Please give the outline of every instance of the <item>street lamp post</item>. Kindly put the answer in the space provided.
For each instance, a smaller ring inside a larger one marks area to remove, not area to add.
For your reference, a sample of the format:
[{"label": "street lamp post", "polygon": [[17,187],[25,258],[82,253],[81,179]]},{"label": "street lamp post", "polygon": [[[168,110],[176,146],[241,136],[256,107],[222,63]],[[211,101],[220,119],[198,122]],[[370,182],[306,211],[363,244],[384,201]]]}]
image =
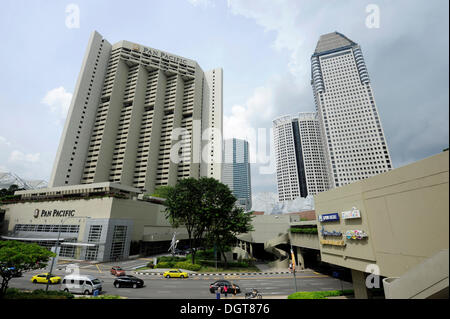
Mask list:
[{"label": "street lamp post", "polygon": [[296,264],[295,266],[296,261],[293,250],[292,245],[291,243],[291,254],[292,264],[294,280],[295,284],[295,289],[297,293],[298,289],[297,286],[296,273]]},{"label": "street lamp post", "polygon": [[91,218],[87,216],[78,217],[74,217],[70,216],[65,219],[62,220],[60,225],[59,227],[57,239],[55,247],[55,252],[56,256],[52,258],[52,260],[50,270],[48,274],[47,273],[47,278],[46,291],[48,291],[50,280],[52,273],[55,259],[58,257],[58,249],[61,231],[62,226],[65,221],[70,218]]}]

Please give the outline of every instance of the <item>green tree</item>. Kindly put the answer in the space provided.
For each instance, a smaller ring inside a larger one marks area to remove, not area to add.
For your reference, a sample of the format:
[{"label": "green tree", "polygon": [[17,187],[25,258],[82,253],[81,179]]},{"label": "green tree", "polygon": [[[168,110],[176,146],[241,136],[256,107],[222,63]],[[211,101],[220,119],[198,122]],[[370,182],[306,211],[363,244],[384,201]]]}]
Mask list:
[{"label": "green tree", "polygon": [[167,197],[164,203],[166,207],[166,216],[173,227],[178,228],[176,227],[184,226],[188,234],[189,245],[192,250],[192,263],[195,264],[195,249],[199,240],[202,238],[205,231],[205,224],[206,220],[201,217],[201,198],[202,196],[198,181],[192,177],[180,180],[174,187],[167,188]]},{"label": "green tree", "polygon": [[10,195],[14,195],[14,192],[18,190],[20,190],[18,185],[13,184],[9,186],[8,190],[8,194]]},{"label": "green tree", "polygon": [[[177,185],[169,190],[167,199],[165,203],[167,216],[174,227],[185,226],[188,233],[191,248],[195,248],[199,240],[204,237],[208,239],[224,257],[226,262],[225,252],[227,247],[233,245],[236,239],[237,234],[247,232],[252,230],[251,221],[252,217],[250,213],[246,213],[241,209],[235,207],[236,199],[228,187],[213,178],[203,177],[197,180],[193,178],[180,180]],[[192,249],[192,263],[195,263],[195,249]]]},{"label": "green tree", "polygon": [[2,278],[0,293],[0,298],[4,297],[9,282],[13,275],[13,273],[10,268],[14,267],[15,271],[22,272],[45,267],[50,257],[55,257],[56,255],[50,251],[34,243],[25,243],[17,241],[0,241],[0,275]]},{"label": "green tree", "polygon": [[201,178],[199,181],[203,190],[203,206],[204,211],[203,215],[207,218],[207,236],[208,242],[213,243],[219,253],[223,256],[227,266],[227,259],[225,253],[229,247],[234,245],[238,234],[246,233],[253,230],[251,223],[253,217],[251,212],[246,213],[243,209],[235,206],[236,199],[227,185],[225,185],[212,178]]},{"label": "green tree", "polygon": [[19,188],[17,185],[13,184],[9,186],[8,189],[4,188],[0,190],[0,197],[9,196],[15,195],[14,194],[14,192],[20,189]]},{"label": "green tree", "polygon": [[155,189],[155,191],[150,196],[162,198],[167,199],[167,198],[169,191],[174,187],[168,186],[160,186]]}]

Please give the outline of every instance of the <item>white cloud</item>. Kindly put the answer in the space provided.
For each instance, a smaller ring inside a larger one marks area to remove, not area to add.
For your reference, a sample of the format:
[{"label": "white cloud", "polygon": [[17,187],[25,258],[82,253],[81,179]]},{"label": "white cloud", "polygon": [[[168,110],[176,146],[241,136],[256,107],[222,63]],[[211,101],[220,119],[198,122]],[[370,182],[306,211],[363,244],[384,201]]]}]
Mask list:
[{"label": "white cloud", "polygon": [[272,46],[279,51],[286,49],[291,53],[290,60],[288,67],[292,74],[305,74],[309,71],[308,58],[309,52],[304,44],[306,38],[304,31],[304,27],[299,23],[305,20],[300,17],[301,11],[301,4],[303,9],[308,5],[299,1],[283,0],[279,1],[267,0],[228,0],[227,4],[233,14],[240,15],[253,20],[259,25],[263,27],[266,32],[273,31],[276,35]]},{"label": "white cloud", "polygon": [[[294,106],[300,111],[314,109],[310,84],[310,59],[320,35],[338,30],[362,46],[376,96],[377,103],[393,161],[395,167],[435,154],[448,145],[448,29],[443,21],[448,21],[448,14],[441,9],[448,8],[448,1],[439,1],[423,3],[419,1],[378,1],[381,16],[380,29],[368,29],[365,23],[368,14],[366,10],[367,3],[363,1],[344,1],[256,0],[226,0],[231,13],[252,20],[273,38],[272,47],[278,51],[287,53],[289,57],[287,68],[291,77],[298,85],[294,86],[284,80],[288,87],[299,88],[302,92],[296,94],[292,91],[285,95],[278,93],[284,91],[269,83],[268,89],[275,93],[272,104],[276,105],[277,116],[295,113]],[[433,34],[433,39],[429,41],[420,40]],[[239,124],[229,127],[237,130],[243,122]],[[436,35],[435,30],[441,30],[443,35]],[[240,110],[236,110],[235,114],[239,115]],[[251,113],[247,110],[244,115]],[[433,15],[435,19],[428,19]]]},{"label": "white cloud", "polygon": [[26,162],[35,163],[39,161],[40,157],[40,153],[31,154],[31,153],[26,154],[20,151],[16,150],[15,150],[11,152],[9,159],[10,162]]},{"label": "white cloud", "polygon": [[246,101],[244,105],[236,105],[232,106],[230,115],[224,115],[224,138],[242,138],[244,139],[252,134],[259,127],[255,127],[255,124],[270,121],[274,115],[273,94],[273,89],[269,87],[260,87],[255,89],[252,96]]},{"label": "white cloud", "polygon": [[11,146],[11,144],[5,137],[1,136],[0,137],[0,144],[6,145],[7,146]]},{"label": "white cloud", "polygon": [[72,97],[72,93],[66,91],[62,86],[51,90],[47,92],[45,96],[41,101],[41,103],[48,105],[53,113],[56,113],[59,118],[63,121],[67,116],[67,115]]},{"label": "white cloud", "polygon": [[188,2],[194,6],[199,6],[203,7],[214,6],[214,4],[212,0],[188,0]]}]

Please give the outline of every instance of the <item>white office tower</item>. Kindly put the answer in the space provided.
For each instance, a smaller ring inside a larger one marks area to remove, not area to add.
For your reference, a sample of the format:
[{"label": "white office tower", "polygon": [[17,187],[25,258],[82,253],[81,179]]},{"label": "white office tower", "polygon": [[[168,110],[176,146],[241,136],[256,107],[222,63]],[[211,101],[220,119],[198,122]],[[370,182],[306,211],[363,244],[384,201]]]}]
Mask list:
[{"label": "white office tower", "polygon": [[205,176],[221,176],[220,165],[210,166],[211,159],[221,155],[221,140],[214,135],[215,143],[202,159],[202,132],[212,128],[222,134],[222,69],[216,69],[205,73],[195,61],[159,50],[126,41],[121,41],[111,46],[97,31],[92,33],[73,96],[51,176],[50,187],[58,186],[110,182],[134,187],[150,192],[160,185],[173,185],[181,178]]},{"label": "white office tower", "polygon": [[392,169],[392,164],[375,102],[368,74],[360,47],[355,43],[340,33],[334,32],[320,37],[315,51],[311,58],[312,68],[312,84],[315,102],[318,113],[331,187],[337,187],[384,172]]},{"label": "white office tower", "polygon": [[302,156],[303,169],[306,182],[307,191],[307,195],[313,195],[330,189],[326,162],[323,149],[323,142],[321,136],[319,122],[316,112],[305,112],[299,114],[298,120],[301,152]]},{"label": "white office tower", "polygon": [[316,113],[299,113],[299,117],[288,116],[284,116],[274,120],[273,122],[275,153],[276,157],[277,181],[279,201],[292,201],[299,197],[305,198],[309,195],[314,195],[318,193],[329,189],[328,177],[320,132],[319,128],[319,124]]},{"label": "white office tower", "polygon": [[[273,123],[274,143],[275,151],[277,174],[277,181],[279,201],[284,201],[293,200],[301,195],[299,171],[297,165],[299,158],[297,158],[300,154],[296,150],[294,138],[294,133],[295,125],[294,125],[292,116],[284,116],[274,120]],[[303,189],[303,193],[305,193],[306,189]]]},{"label": "white office tower", "polygon": [[233,138],[224,141],[224,154],[223,169],[222,182],[227,185],[233,193],[233,194],[237,199],[237,205],[248,211],[252,208],[251,177],[249,155],[249,145],[247,141]]}]

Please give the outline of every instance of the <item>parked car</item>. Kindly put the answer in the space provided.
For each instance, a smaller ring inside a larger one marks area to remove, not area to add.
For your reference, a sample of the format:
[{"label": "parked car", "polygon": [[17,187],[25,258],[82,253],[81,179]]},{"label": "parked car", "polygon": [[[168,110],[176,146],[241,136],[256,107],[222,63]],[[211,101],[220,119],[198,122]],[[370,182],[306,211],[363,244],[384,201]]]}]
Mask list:
[{"label": "parked car", "polygon": [[10,267],[8,266],[4,263],[0,263],[0,270],[5,274],[9,272],[9,274],[13,277],[20,277],[22,276],[22,272],[18,270],[13,266]]},{"label": "parked car", "polygon": [[116,279],[115,280],[113,284],[115,288],[129,287],[136,288],[140,288],[144,286],[144,281],[141,279],[134,276],[128,275],[124,275],[126,276],[121,276]]},{"label": "parked car", "polygon": [[73,274],[71,275],[65,276],[62,282],[62,290],[67,292],[85,294],[83,295],[93,294],[95,290],[98,290],[99,294],[102,290],[102,282],[97,278],[93,276],[89,275],[81,275]]},{"label": "parked car", "polygon": [[[219,280],[215,282],[210,284],[209,288],[211,293],[215,293],[215,292],[219,286],[222,290],[224,286],[227,286],[228,291],[229,295],[233,293],[232,288],[233,288],[233,284],[230,282],[226,280]],[[236,293],[240,293],[241,291],[239,286],[235,284],[236,289]]]},{"label": "parked car", "polygon": [[49,282],[51,284],[57,284],[61,282],[61,277],[49,274],[50,273],[43,273],[35,275],[31,278],[31,282],[36,284],[37,283],[45,283],[45,284]]},{"label": "parked car", "polygon": [[187,253],[187,251],[179,249],[175,249],[174,254],[179,255],[186,255]]},{"label": "parked car", "polygon": [[125,270],[124,271],[121,267],[117,266],[115,266],[111,268],[110,273],[115,276],[122,276],[126,275]]},{"label": "parked car", "polygon": [[19,269],[18,271],[15,267],[9,267],[9,269],[11,272],[13,277],[22,277],[22,273]]},{"label": "parked car", "polygon": [[171,270],[164,272],[163,277],[168,278],[188,278],[189,276],[187,272],[184,272],[179,269],[171,269]]}]

